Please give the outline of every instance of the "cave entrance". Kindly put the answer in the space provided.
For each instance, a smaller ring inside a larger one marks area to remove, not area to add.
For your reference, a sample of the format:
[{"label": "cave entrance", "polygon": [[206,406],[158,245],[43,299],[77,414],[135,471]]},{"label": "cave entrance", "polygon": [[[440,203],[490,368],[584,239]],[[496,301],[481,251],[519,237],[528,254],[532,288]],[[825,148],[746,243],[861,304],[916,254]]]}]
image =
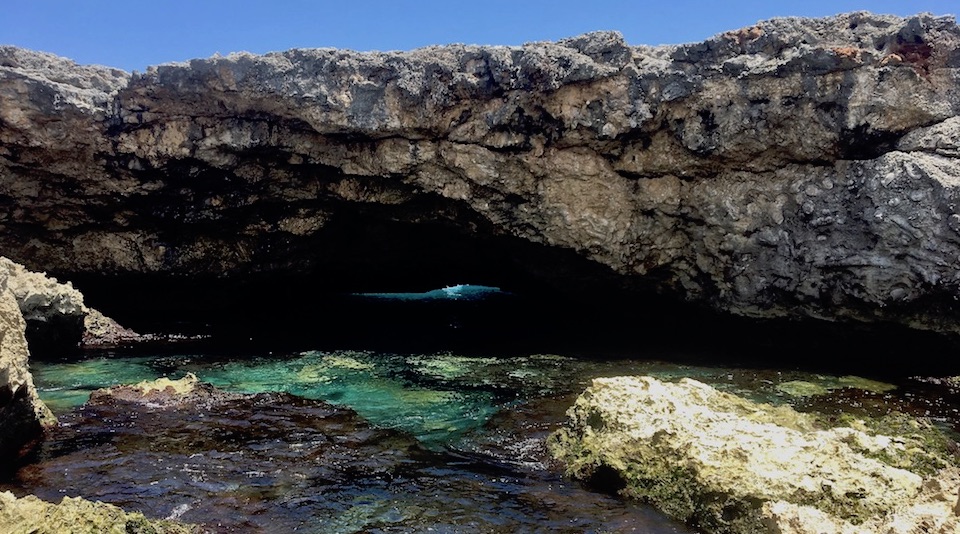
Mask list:
[{"label": "cave entrance", "polygon": [[[333,348],[516,353],[573,350],[608,353],[629,343],[630,332],[643,321],[626,324],[610,302],[624,300],[635,293],[615,273],[568,250],[557,249],[512,236],[496,235],[487,230],[466,232],[461,225],[446,220],[412,221],[391,219],[390,214],[340,213],[310,238],[263,244],[271,250],[270,264],[262,260],[247,272],[222,275],[141,274],[68,276],[85,295],[88,303],[137,331],[210,335],[226,345],[285,345],[297,348]],[[634,305],[631,317],[653,307]]]},{"label": "cave entrance", "polygon": [[[404,221],[358,215],[340,217],[308,240],[272,245],[275,264],[228,275],[130,274],[114,276],[67,276],[86,296],[88,303],[137,331],[208,335],[207,342],[229,352],[340,349],[430,353],[448,351],[469,355],[500,355],[546,353],[606,358],[629,357],[748,367],[785,367],[877,376],[922,372],[924,363],[943,373],[943,358],[902,358],[903,353],[945,354],[956,350],[956,340],[894,326],[740,318],[686,303],[676,296],[659,294],[639,281],[618,275],[568,250],[557,249],[511,236],[467,232],[453,223]],[[484,287],[470,298],[439,298],[466,288]],[[856,354],[870,354],[866,362]]]}]

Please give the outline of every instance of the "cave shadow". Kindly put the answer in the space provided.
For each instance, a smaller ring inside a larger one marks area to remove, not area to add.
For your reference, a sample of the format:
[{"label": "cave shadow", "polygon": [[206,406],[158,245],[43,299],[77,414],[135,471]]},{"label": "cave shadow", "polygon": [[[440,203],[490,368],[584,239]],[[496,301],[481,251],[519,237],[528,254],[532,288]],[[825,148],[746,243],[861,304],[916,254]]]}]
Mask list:
[{"label": "cave shadow", "polygon": [[[658,291],[654,281],[623,277],[572,252],[510,236],[466,234],[454,225],[412,223],[359,217],[342,219],[309,240],[291,246],[275,270],[198,276],[170,274],[84,275],[70,277],[89,303],[139,332],[201,335],[204,339],[167,344],[154,343],[131,349],[154,352],[191,350],[238,355],[280,351],[351,349],[417,353],[453,352],[468,355],[506,356],[545,353],[602,359],[631,358],[717,366],[795,369],[886,378],[923,374],[938,375],[960,374],[957,338],[888,324],[833,323],[815,320],[759,320],[719,313]],[[501,289],[476,299],[406,299],[372,298],[365,293],[424,292],[458,284],[477,284]]]}]

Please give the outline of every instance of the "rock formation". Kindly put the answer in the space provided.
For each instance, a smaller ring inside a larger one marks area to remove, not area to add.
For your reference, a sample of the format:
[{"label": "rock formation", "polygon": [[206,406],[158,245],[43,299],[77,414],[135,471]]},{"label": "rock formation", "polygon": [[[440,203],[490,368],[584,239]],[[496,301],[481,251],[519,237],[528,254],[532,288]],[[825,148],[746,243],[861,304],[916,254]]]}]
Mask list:
[{"label": "rock formation", "polygon": [[822,19],[776,19],[689,45],[629,47],[617,33],[594,33],[560,41],[512,47],[447,46],[392,53],[363,53],[326,49],[293,50],[257,56],[242,53],[159,66],[134,74],[9,47],[0,50],[0,250],[29,267],[67,275],[143,280],[304,276],[316,283],[342,288],[369,287],[377,278],[418,279],[457,270],[507,288],[519,281],[576,282],[583,288],[605,277],[621,288],[657,292],[740,315],[888,321],[944,332],[960,332],[956,300],[960,287],[960,31],[953,18],[922,15],[906,18],[855,13]]},{"label": "rock formation", "polygon": [[66,532],[98,532],[114,534],[187,534],[201,532],[198,528],[169,521],[153,521],[146,519],[141,513],[128,513],[115,506],[100,502],[94,502],[79,498],[64,497],[59,504],[48,503],[32,496],[17,498],[9,492],[0,492],[0,534],[28,532],[35,534],[60,534]]},{"label": "rock formation", "polygon": [[669,514],[713,533],[922,532],[955,533],[960,526],[960,517],[955,510],[960,490],[960,471],[953,465],[945,446],[939,451],[919,435],[883,435],[867,430],[862,421],[856,426],[827,428],[812,415],[799,413],[787,406],[776,407],[751,402],[687,378],[671,384],[650,377],[597,378],[569,411],[570,425],[552,436],[551,448],[573,476],[602,483],[628,497],[647,500]]},{"label": "rock formation", "polygon": [[[140,510],[149,517],[171,517],[207,525],[209,530],[239,532],[290,532],[306,528],[338,530],[319,517],[336,518],[349,515],[349,507],[390,481],[410,491],[409,469],[417,469],[418,456],[428,454],[413,437],[393,430],[372,427],[350,409],[280,393],[238,394],[220,390],[189,375],[179,380],[162,379],[94,391],[84,410],[63,415],[66,422],[51,433],[40,460],[17,473],[22,489],[46,500],[64,492],[71,495],[87,495],[94,487],[98,498],[127,510]],[[356,479],[370,479],[373,485],[364,487],[362,496],[342,497],[341,492]],[[90,462],[90,448],[64,446],[64,443],[94,443],[102,461]],[[262,501],[282,501],[275,508]]]},{"label": "rock formation", "polygon": [[11,468],[24,447],[39,437],[44,426],[55,422],[54,418],[38,396],[28,366],[28,349],[24,334],[25,324],[22,314],[11,292],[0,283],[0,472]]},{"label": "rock formation", "polygon": [[5,257],[0,256],[0,288],[6,288],[14,297],[26,322],[26,335],[33,350],[42,352],[74,346],[81,342],[87,345],[110,344],[137,340],[140,336],[134,332],[121,326],[112,319],[85,305],[83,295],[69,283],[61,283],[44,273],[32,272]]},{"label": "rock formation", "polygon": [[152,408],[168,408],[180,406],[210,405],[212,403],[220,403],[240,399],[243,395],[230,393],[217,389],[210,384],[201,382],[194,374],[190,373],[181,378],[174,380],[164,377],[149,381],[145,381],[135,384],[120,385],[96,390],[91,393],[89,402],[93,404],[124,403],[147,404]]}]

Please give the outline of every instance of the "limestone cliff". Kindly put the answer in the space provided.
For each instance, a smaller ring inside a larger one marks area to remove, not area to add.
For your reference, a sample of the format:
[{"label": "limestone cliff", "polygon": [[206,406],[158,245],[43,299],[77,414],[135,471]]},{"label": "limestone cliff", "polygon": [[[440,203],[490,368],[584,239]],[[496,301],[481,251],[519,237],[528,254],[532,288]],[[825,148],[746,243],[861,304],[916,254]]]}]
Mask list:
[{"label": "limestone cliff", "polygon": [[[243,53],[166,65],[132,74],[15,48],[0,48],[0,250],[18,262],[66,275],[191,276],[307,275],[334,285],[389,271],[410,276],[456,257],[482,274],[505,270],[534,279],[561,279],[581,264],[599,266],[622,287],[659,292],[733,313],[759,317],[796,316],[895,322],[938,331],[960,332],[960,317],[954,304],[960,292],[960,30],[952,18],[923,15],[907,18],[855,13],[824,19],[777,19],[685,46],[628,46],[617,33],[594,33],[557,42],[510,47],[447,46],[392,53],[363,53],[326,49],[294,50],[258,56]],[[406,239],[424,235],[418,265],[400,252]]]}]

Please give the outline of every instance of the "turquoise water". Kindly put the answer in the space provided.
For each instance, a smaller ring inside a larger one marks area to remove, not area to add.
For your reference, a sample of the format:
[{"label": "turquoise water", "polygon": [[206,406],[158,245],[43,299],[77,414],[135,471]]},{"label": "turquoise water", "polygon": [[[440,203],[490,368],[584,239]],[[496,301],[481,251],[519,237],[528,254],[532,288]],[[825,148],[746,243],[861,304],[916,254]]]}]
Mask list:
[{"label": "turquoise water", "polygon": [[374,425],[410,432],[426,445],[441,446],[452,443],[481,428],[494,414],[534,399],[570,395],[582,391],[594,377],[623,375],[648,375],[666,379],[691,377],[736,394],[764,402],[800,404],[815,395],[821,404],[829,403],[831,394],[854,390],[887,397],[892,402],[897,399],[897,386],[861,378],[791,371],[695,366],[643,360],[594,360],[546,354],[502,358],[467,356],[448,353],[430,354],[398,354],[356,351],[310,351],[286,355],[271,355],[234,359],[213,359],[204,355],[125,356],[108,353],[69,363],[35,362],[32,368],[41,397],[56,412],[65,412],[84,403],[92,390],[122,383],[133,383],[165,376],[176,378],[192,372],[202,380],[229,391],[242,393],[283,392],[352,408]]}]

